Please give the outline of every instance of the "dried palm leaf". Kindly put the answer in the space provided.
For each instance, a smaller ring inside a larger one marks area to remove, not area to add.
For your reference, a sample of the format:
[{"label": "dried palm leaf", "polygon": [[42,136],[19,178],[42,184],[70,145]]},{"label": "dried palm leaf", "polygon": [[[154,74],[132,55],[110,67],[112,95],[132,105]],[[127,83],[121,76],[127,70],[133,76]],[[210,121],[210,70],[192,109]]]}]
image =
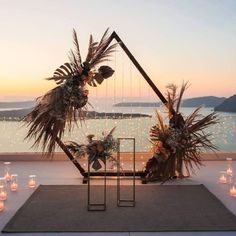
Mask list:
[{"label": "dried palm leaf", "polygon": [[76,56],[75,59],[77,65],[81,65],[82,64],[82,60],[81,57],[79,44],[77,34],[74,28],[73,30],[73,42],[75,46],[75,51],[74,55]]},{"label": "dried palm leaf", "polygon": [[73,121],[77,121],[78,118],[82,119],[85,114],[82,110],[86,110],[85,104],[87,103],[87,95],[85,90],[81,87],[73,88],[73,92],[71,94],[68,90],[66,86],[58,86],[50,91],[45,95],[37,99],[37,104],[33,111],[28,114],[23,120],[28,123],[29,130],[27,134],[26,138],[35,139],[34,146],[42,145],[43,151],[47,151],[50,155],[54,151],[56,143],[57,138],[61,139],[65,129],[67,123],[70,130]]},{"label": "dried palm leaf", "polygon": [[183,95],[186,89],[187,89],[188,83],[187,81],[185,84],[184,82],[181,88],[180,93],[177,99],[176,109],[176,113],[179,113],[179,109],[181,104]]},{"label": "dried palm leaf", "polygon": [[49,91],[48,93],[37,100],[37,104],[33,111],[24,118],[24,121],[28,122],[29,129],[26,138],[35,138],[34,147],[42,144],[43,150],[48,152],[50,156],[54,151],[56,144],[56,140],[61,138],[64,132],[66,125],[71,129],[73,121],[83,120],[86,109],[88,91],[85,87],[86,83],[90,85],[95,86],[102,83],[104,79],[106,79],[112,75],[114,71],[109,66],[101,66],[96,73],[96,71],[91,72],[91,69],[95,70],[94,66],[104,61],[110,56],[114,49],[115,45],[109,46],[110,40],[107,29],[99,43],[95,42],[94,41],[92,36],[90,36],[88,54],[85,61],[82,63],[78,38],[75,30],[73,30],[73,41],[75,49],[70,51],[70,63],[66,63],[57,68],[52,77],[46,79],[49,80],[54,80],[59,86]]}]

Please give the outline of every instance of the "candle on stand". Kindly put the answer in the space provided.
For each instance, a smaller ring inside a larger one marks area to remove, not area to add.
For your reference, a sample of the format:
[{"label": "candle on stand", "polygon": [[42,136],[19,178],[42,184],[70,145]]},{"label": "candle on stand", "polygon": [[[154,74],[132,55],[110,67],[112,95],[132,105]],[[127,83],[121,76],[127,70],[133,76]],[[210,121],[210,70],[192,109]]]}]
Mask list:
[{"label": "candle on stand", "polygon": [[225,184],[227,183],[227,179],[225,175],[225,172],[221,172],[221,177],[220,175],[219,181],[220,183]]},{"label": "candle on stand", "polygon": [[28,187],[31,188],[35,188],[36,186],[36,175],[29,175]]},{"label": "candle on stand", "polygon": [[11,177],[11,182],[10,187],[11,191],[15,192],[16,191],[18,190],[18,175],[17,174],[13,174]]},{"label": "candle on stand", "polygon": [[236,197],[236,187],[233,185],[230,189],[230,194],[231,196]]},{"label": "candle on stand", "polygon": [[1,201],[0,199],[0,212],[4,210],[4,201]]}]

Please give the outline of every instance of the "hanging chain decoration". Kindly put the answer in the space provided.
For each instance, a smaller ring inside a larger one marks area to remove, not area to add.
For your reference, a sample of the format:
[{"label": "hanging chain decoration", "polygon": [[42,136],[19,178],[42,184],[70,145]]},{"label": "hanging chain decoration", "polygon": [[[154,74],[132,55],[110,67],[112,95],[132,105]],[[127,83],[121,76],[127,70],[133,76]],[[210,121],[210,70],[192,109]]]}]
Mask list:
[{"label": "hanging chain decoration", "polygon": [[26,138],[31,139],[35,139],[33,146],[38,146],[42,144],[43,151],[48,153],[51,156],[54,152],[57,140],[61,138],[64,132],[67,123],[70,131],[71,129],[73,121],[83,120],[87,110],[88,96],[88,90],[86,89],[86,85],[95,87],[101,84],[105,80],[113,75],[114,71],[110,66],[102,65],[98,68],[97,68],[101,63],[106,62],[111,55],[115,51],[116,44],[108,45],[111,43],[110,36],[107,29],[99,42],[94,41],[93,36],[90,36],[88,51],[85,61],[82,61],[78,39],[76,31],[73,29],[73,41],[75,48],[70,51],[69,61],[60,66],[48,80],[52,80],[56,82],[57,86],[41,97],[37,98],[37,103],[32,112],[24,117],[23,121],[27,122],[29,129]]}]

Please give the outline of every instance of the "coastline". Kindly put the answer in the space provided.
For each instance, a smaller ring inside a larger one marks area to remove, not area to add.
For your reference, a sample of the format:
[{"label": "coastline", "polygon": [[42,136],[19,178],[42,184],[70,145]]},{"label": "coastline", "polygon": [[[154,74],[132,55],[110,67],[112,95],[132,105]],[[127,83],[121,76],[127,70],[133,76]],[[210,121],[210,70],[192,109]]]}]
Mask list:
[{"label": "coastline", "polygon": [[[65,161],[69,160],[63,152],[56,152],[53,158],[48,158],[41,153],[42,152],[15,152],[9,153],[11,152],[7,152],[3,153],[0,153],[0,161]],[[232,158],[232,160],[236,161],[236,151],[232,151],[234,152],[215,152],[217,153],[210,152],[206,152],[202,153],[202,160],[205,161],[225,161],[227,157],[228,158]],[[140,161],[145,162],[150,158],[151,158],[152,154],[151,152],[136,152],[136,161]],[[123,152],[122,155],[123,160],[130,160],[131,157],[132,159],[132,153],[127,152]]]}]

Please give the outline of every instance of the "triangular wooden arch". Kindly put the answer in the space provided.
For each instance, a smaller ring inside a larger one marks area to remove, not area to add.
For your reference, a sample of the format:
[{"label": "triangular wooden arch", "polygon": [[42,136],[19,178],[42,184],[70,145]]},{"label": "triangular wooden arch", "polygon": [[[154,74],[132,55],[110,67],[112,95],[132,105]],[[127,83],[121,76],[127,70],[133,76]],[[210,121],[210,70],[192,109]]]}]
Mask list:
[{"label": "triangular wooden arch", "polygon": [[138,62],[126,46],[121,39],[114,30],[113,32],[110,36],[107,43],[106,47],[103,49],[106,50],[106,49],[112,41],[114,39],[117,41],[121,48],[122,48],[129,58],[133,63],[138,70],[156,94],[162,102],[163,104],[167,104],[167,100],[166,99],[163,95],[150,78]]},{"label": "triangular wooden arch", "polygon": [[[165,106],[166,104],[167,106],[167,101],[166,99],[150,78],[138,62],[118,35],[114,30],[108,39],[106,46],[103,48],[104,52],[108,46],[109,46],[113,39],[115,39],[120,46],[124,51],[140,73],[150,86]],[[84,178],[83,184],[87,182],[88,173],[84,170],[80,164],[73,156],[63,142],[58,138],[56,140],[57,143],[65,153],[67,156],[73,163],[80,172]],[[90,173],[90,176],[102,176],[105,174],[101,172],[97,172],[99,173]],[[112,173],[107,172],[105,176],[115,176],[116,174],[117,173],[111,172]],[[128,173],[130,172],[125,172],[124,175],[127,176],[132,176],[134,172]],[[142,172],[137,172],[136,175],[141,176],[142,176]]]}]

